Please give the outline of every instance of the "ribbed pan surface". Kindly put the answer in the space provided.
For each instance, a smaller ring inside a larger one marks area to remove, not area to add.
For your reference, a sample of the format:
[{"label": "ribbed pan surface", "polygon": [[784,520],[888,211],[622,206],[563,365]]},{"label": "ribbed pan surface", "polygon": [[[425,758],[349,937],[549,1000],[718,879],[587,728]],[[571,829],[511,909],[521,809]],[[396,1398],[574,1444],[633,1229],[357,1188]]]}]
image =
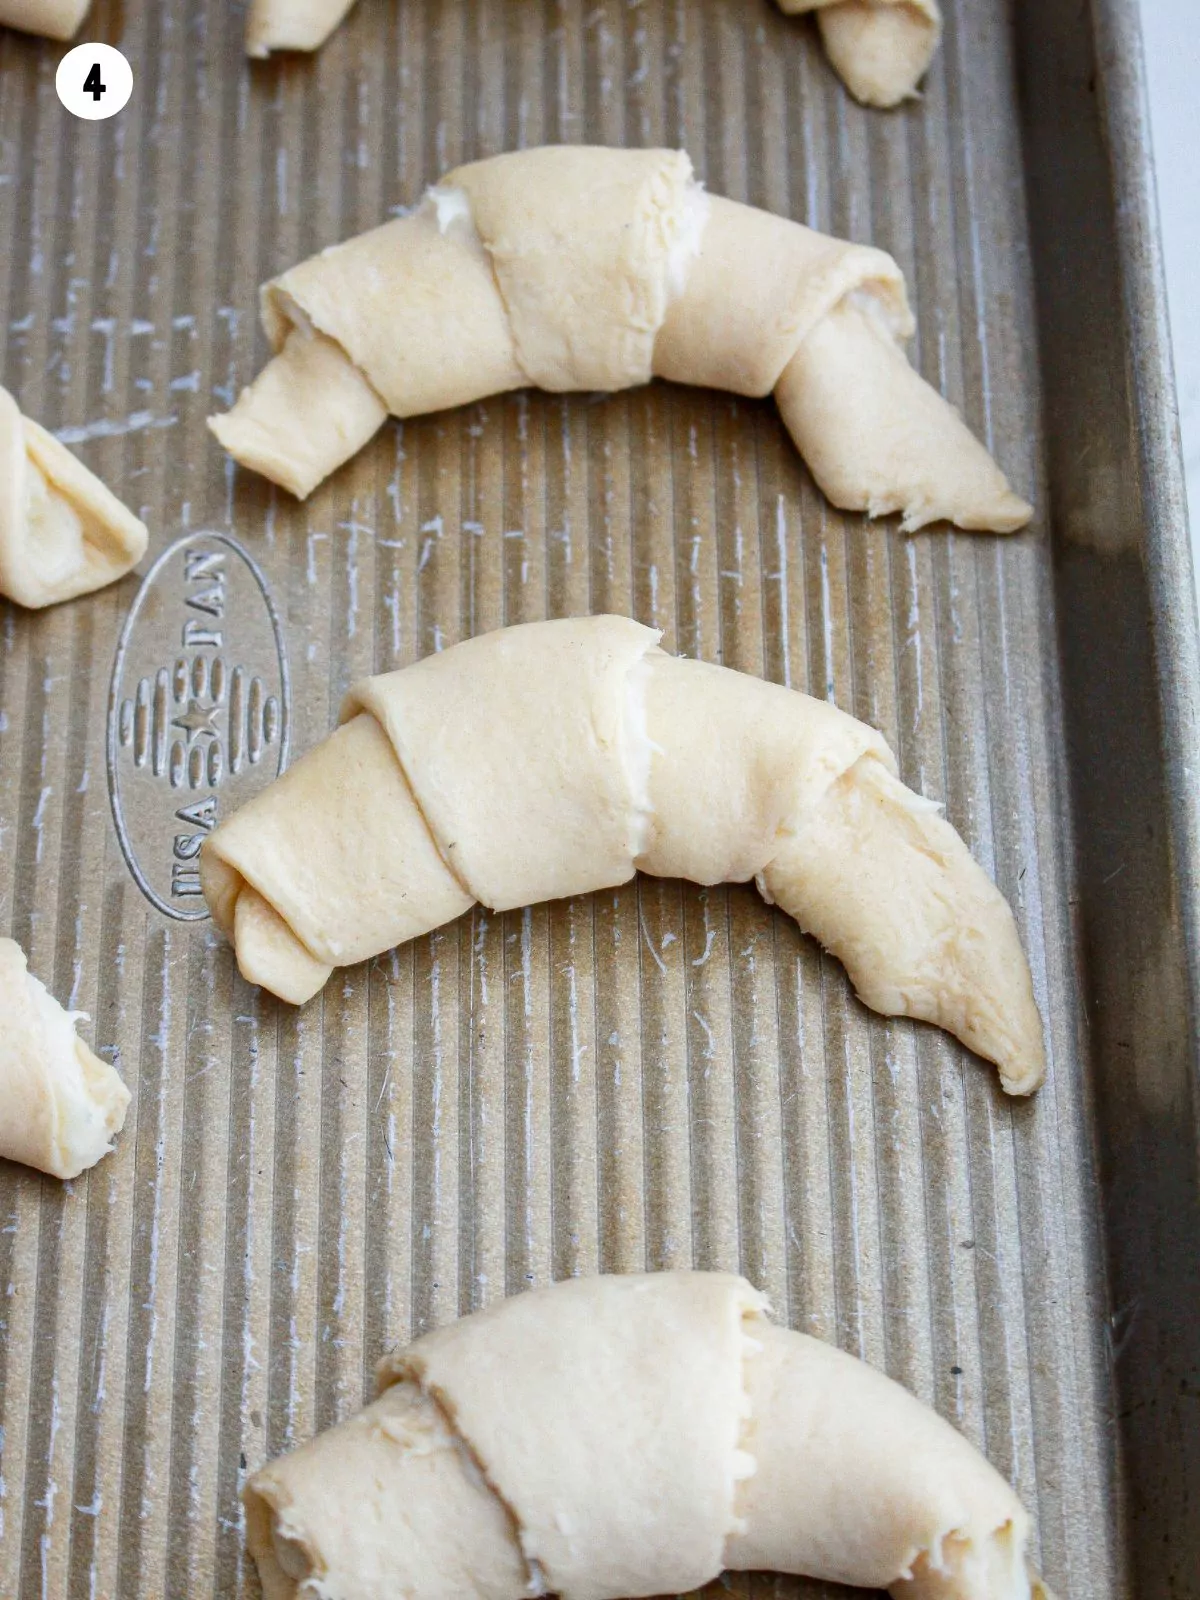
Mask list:
[{"label": "ribbed pan surface", "polygon": [[[943,1034],[866,1013],[839,968],[753,892],[656,882],[496,917],[482,912],[335,979],[300,1012],[247,987],[210,923],[164,916],[135,883],[113,825],[105,747],[112,661],[138,582],[40,615],[0,607],[0,919],[58,995],[83,1011],[135,1094],[116,1156],[67,1187],[10,1166],[0,1171],[0,1596],[254,1596],[238,1518],[244,1472],[359,1406],[386,1347],[498,1297],[566,1274],[678,1266],[743,1269],[794,1324],[887,1368],[979,1442],[1035,1512],[1046,1575],[1071,1600],[1123,1595],[1099,1211],[1085,1081],[1051,568],[1043,518],[1015,539],[898,531],[831,511],[794,453],[770,404],[659,385],[611,398],[520,394],[386,430],[304,506],[228,463],[204,427],[265,359],[255,289],[270,274],[415,202],[426,184],[460,161],[547,140],[685,145],[710,188],[894,252],[906,272],[920,323],[914,358],[984,436],[1019,488],[1045,507],[1034,323],[1008,6],[995,0],[949,0],[945,42],[921,102],[888,116],[855,107],[825,64],[814,29],[758,0],[364,0],[321,54],[248,67],[241,54],[242,6],[217,0],[98,0],[85,35],[119,42],[135,68],[134,99],[116,120],[88,126],[66,116],[54,95],[55,45],[0,34],[0,375],[28,412],[62,434],[149,522],[152,559],[189,530],[231,533],[261,568],[287,645],[292,751],[324,735],[349,684],[499,624],[587,611],[625,611],[663,630],[665,645],[826,696],[885,731],[911,784],[939,800],[1015,906],[1049,1028],[1050,1081],[1030,1104],[1007,1101],[992,1073]],[[130,647],[173,668],[155,589]],[[165,800],[138,837],[172,828]],[[777,1593],[815,1595],[821,1587],[771,1580]]]}]

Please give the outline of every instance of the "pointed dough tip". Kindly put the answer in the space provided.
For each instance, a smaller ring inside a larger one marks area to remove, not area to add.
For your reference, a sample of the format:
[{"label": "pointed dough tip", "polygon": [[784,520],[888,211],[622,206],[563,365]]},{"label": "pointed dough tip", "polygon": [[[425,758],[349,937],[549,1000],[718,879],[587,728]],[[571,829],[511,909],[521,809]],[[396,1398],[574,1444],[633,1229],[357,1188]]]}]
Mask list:
[{"label": "pointed dough tip", "polygon": [[264,987],[291,1004],[302,1005],[316,995],[332,974],[333,968],[321,962],[304,947],[278,912],[254,890],[244,885],[239,893],[234,910],[234,938],[239,969],[246,981]]},{"label": "pointed dough tip", "polygon": [[367,443],[387,419],[387,410],[361,372],[334,341],[318,333],[291,329],[279,350],[227,413],[207,418],[209,430],[236,460],[304,500],[327,477]]},{"label": "pointed dough tip", "polygon": [[[946,521],[961,531],[1006,535],[1020,531],[1032,520],[1034,507],[1006,487],[993,498],[973,503],[969,509],[924,505],[911,505],[903,511],[900,527],[903,534],[915,534],[932,525]],[[895,507],[880,505],[868,508],[868,516],[872,518],[892,513]]]},{"label": "pointed dough tip", "polygon": [[1043,1029],[1011,908],[939,809],[912,792],[871,753],[842,774],[763,874],[774,900],[843,962],[863,1003],[884,1015],[906,1016],[941,1026],[999,1069],[1003,1087],[1011,1094],[1031,1094],[1044,1075]]}]

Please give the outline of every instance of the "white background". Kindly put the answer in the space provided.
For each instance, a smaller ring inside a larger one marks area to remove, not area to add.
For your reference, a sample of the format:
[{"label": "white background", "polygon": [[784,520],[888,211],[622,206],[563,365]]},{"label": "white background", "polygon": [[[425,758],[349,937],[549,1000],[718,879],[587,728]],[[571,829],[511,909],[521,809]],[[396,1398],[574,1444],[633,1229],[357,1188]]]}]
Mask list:
[{"label": "white background", "polygon": [[1192,535],[1193,564],[1200,578],[1200,3],[1196,0],[1140,0],[1160,213]]}]

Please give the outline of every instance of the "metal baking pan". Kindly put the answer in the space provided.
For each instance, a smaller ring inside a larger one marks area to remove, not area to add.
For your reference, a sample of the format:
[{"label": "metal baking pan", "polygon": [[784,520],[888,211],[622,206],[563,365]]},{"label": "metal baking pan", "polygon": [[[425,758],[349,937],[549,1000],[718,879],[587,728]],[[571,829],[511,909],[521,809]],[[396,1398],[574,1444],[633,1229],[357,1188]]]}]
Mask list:
[{"label": "metal baking pan", "polygon": [[[317,58],[244,63],[242,7],[219,0],[96,0],[88,34],[120,44],[135,69],[133,100],[109,123],[74,122],[54,97],[55,45],[0,35],[0,376],[143,515],[153,540],[139,578],[43,615],[0,609],[0,919],[58,995],[83,1011],[135,1094],[118,1152],[73,1186],[0,1171],[0,1596],[252,1596],[237,1500],[245,1470],[358,1406],[388,1345],[502,1294],[567,1273],[687,1264],[744,1268],[794,1323],[886,1367],[980,1442],[1036,1513],[1040,1561],[1063,1600],[1200,1595],[1200,1262],[1195,1016],[1200,970],[1196,634],[1133,0],[948,0],[946,36],[921,102],[889,115],[858,109],[830,72],[811,28],[756,0],[366,0]],[[592,609],[626,610],[664,629],[667,645],[824,694],[885,730],[909,782],[939,799],[1016,906],[1049,1028],[1050,1080],[1030,1104],[1006,1101],[989,1071],[943,1034],[867,1014],[834,964],[753,893],[658,883],[458,924],[343,975],[299,1013],[249,988],[202,914],[189,853],[208,822],[325,732],[349,683],[499,623]],[[262,363],[254,291],[266,275],[405,206],[455,161],[552,140],[685,144],[710,187],[893,251],[907,272],[920,324],[914,353],[1039,508],[1031,530],[1012,539],[898,531],[834,513],[814,489],[770,405],[659,385],[615,397],[516,395],[386,430],[303,507],[227,463],[203,424]]]}]

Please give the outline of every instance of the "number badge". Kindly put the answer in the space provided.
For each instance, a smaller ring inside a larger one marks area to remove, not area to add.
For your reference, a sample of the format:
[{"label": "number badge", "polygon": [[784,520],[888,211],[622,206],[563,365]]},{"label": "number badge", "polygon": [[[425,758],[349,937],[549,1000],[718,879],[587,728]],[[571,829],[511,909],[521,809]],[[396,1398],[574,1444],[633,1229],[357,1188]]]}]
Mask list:
[{"label": "number badge", "polygon": [[87,120],[100,120],[113,116],[125,107],[131,96],[133,84],[132,70],[126,57],[114,47],[100,42],[75,46],[62,59],[56,72],[56,89],[62,105],[75,116]]}]

